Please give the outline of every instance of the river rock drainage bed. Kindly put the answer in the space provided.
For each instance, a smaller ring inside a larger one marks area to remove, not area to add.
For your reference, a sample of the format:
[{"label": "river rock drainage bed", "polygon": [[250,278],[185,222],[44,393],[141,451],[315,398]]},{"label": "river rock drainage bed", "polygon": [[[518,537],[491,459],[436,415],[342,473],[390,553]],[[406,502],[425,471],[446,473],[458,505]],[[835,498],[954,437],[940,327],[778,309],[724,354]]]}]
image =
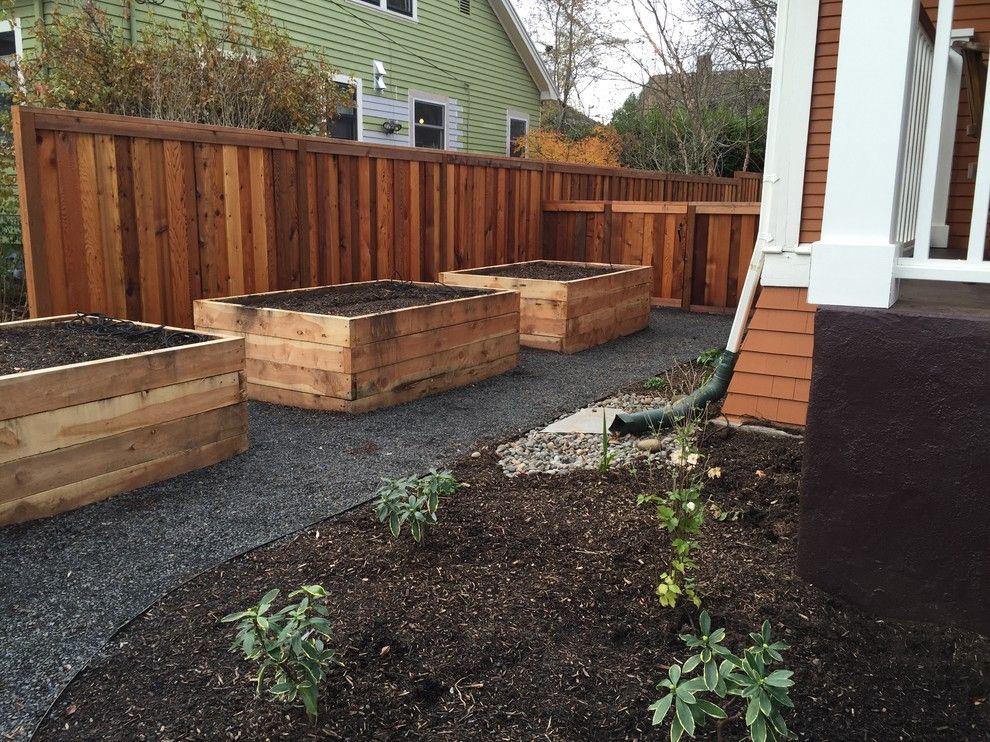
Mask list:
[{"label": "river rock drainage bed", "polygon": [[[670,401],[655,394],[633,393],[620,394],[603,400],[591,408],[563,415],[545,428],[531,430],[519,439],[500,445],[496,450],[502,470],[509,477],[532,474],[564,474],[579,470],[594,470],[601,466],[603,453],[602,430],[602,414],[604,410],[606,425],[616,410],[634,412],[661,407]],[[667,460],[675,445],[674,437],[669,434],[660,436],[609,436],[610,467],[634,468],[639,465],[655,465]],[[559,432],[563,421],[582,417],[570,432]],[[580,424],[590,418],[596,421],[595,425]],[[595,432],[576,432],[581,428],[593,428]]]}]

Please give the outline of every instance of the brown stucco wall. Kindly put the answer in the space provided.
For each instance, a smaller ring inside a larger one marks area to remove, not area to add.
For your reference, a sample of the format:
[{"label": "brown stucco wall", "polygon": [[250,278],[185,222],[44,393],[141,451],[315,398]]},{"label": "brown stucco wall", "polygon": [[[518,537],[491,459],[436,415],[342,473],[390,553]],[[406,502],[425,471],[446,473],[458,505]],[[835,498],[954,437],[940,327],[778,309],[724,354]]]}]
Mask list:
[{"label": "brown stucco wall", "polygon": [[799,574],[839,597],[882,616],[957,625],[990,634],[990,469],[986,461],[990,443],[990,390],[985,369],[990,368],[990,314],[896,309],[885,311],[820,306],[816,316],[814,362],[806,433],[799,544]]}]

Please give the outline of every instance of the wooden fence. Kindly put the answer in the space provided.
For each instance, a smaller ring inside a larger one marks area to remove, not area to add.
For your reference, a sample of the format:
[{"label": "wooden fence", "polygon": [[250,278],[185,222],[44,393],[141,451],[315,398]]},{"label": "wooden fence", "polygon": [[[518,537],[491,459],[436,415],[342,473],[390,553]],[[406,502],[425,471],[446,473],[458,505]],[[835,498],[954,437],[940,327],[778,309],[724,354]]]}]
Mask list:
[{"label": "wooden fence", "polygon": [[575,198],[720,201],[758,198],[760,177],[747,174],[721,179],[580,166],[337,141],[321,138],[69,111],[14,108],[15,140],[30,306],[33,317],[83,310],[190,327],[193,299],[378,278],[435,279],[439,271],[543,257],[544,202]]},{"label": "wooden fence", "polygon": [[549,201],[544,203],[543,255],[550,259],[653,265],[653,304],[714,311],[730,309],[736,305],[755,244],[759,215],[759,204],[722,203],[682,203],[571,201]]}]

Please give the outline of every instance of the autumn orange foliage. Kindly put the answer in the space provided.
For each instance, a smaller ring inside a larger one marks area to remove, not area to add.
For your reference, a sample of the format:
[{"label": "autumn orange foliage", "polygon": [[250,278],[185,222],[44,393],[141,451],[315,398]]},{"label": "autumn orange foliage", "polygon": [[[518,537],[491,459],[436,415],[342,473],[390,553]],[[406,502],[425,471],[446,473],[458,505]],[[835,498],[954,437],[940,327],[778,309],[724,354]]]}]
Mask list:
[{"label": "autumn orange foliage", "polygon": [[576,140],[552,130],[536,130],[516,140],[514,144],[518,148],[524,148],[529,158],[578,164],[619,167],[622,144],[620,136],[611,126],[596,126],[591,134]]}]

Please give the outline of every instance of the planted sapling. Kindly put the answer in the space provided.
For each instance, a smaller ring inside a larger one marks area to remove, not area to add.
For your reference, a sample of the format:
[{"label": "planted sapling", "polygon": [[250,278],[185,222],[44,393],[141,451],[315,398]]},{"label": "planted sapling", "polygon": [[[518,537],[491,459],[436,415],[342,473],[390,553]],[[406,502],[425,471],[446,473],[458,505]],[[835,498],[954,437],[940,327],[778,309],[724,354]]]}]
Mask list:
[{"label": "planted sapling", "polygon": [[299,598],[272,614],[271,609],[280,592],[275,588],[264,595],[257,606],[222,617],[221,622],[238,624],[238,632],[231,650],[241,650],[247,659],[258,663],[256,693],[260,696],[264,685],[275,699],[291,703],[301,700],[308,716],[314,721],[318,715],[319,689],[329,666],[337,662],[334,649],[328,645],[332,638],[327,608],[317,603],[328,595],[321,585],[305,585],[289,594],[289,599]]},{"label": "planted sapling", "polygon": [[[712,629],[708,612],[702,612],[699,621],[701,635],[685,634],[680,637],[694,654],[681,664],[673,664],[668,671],[668,677],[660,682],[657,687],[667,692],[648,709],[653,712],[653,726],[660,725],[673,713],[670,723],[670,740],[678,742],[684,734],[694,738],[696,729],[705,727],[710,719],[715,721],[717,738],[722,741],[722,725],[741,714],[748,730],[748,738],[754,742],[780,742],[797,738],[788,728],[782,716],[783,711],[794,706],[789,696],[793,672],[785,669],[773,669],[774,664],[783,661],[782,653],[789,648],[785,643],[772,641],[770,623],[765,621],[760,632],[749,634],[753,644],[744,650],[741,657],[734,654],[722,643],[725,637],[724,628]],[[713,694],[722,706],[700,696],[705,693]],[[733,703],[739,707],[731,716]]]},{"label": "planted sapling", "polygon": [[421,543],[430,529],[437,524],[437,512],[440,502],[440,498],[454,494],[461,486],[448,470],[438,471],[434,469],[422,478],[411,476],[394,480],[384,480],[378,490],[379,500],[375,508],[375,514],[379,521],[388,525],[393,537],[398,538],[401,534],[404,526],[408,524],[410,533],[416,543]]}]

